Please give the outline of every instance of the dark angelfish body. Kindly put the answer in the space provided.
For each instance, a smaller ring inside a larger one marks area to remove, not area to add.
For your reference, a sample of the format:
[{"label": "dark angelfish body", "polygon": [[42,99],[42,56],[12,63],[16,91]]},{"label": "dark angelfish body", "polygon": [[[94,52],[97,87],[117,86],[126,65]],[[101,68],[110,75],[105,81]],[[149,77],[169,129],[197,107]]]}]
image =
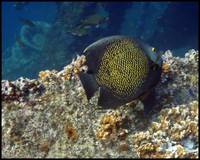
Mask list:
[{"label": "dark angelfish body", "polygon": [[83,53],[86,55],[86,64],[88,68],[87,74],[82,72],[79,76],[86,93],[88,101],[100,87],[100,95],[97,104],[105,108],[111,108],[120,106],[132,101],[133,100],[138,99],[142,101],[144,105],[144,108],[146,113],[151,110],[155,103],[154,86],[159,82],[161,74],[161,70],[162,60],[152,47],[148,46],[141,42],[132,38],[124,36],[111,36],[99,40],[95,42],[86,48]]}]

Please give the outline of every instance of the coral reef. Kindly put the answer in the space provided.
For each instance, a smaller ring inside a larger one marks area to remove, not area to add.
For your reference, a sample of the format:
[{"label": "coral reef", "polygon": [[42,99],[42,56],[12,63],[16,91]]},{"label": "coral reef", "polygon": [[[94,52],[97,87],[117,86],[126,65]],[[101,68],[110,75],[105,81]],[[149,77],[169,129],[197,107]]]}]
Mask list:
[{"label": "coral reef", "polygon": [[127,122],[124,120],[126,119],[122,117],[118,111],[114,112],[112,112],[105,115],[101,118],[100,125],[101,125],[99,129],[96,132],[96,138],[99,139],[106,140],[110,138],[111,139],[117,138],[126,139],[124,138],[127,132],[127,130],[123,130],[119,131],[121,124]]},{"label": "coral reef", "polygon": [[2,80],[1,84],[2,88],[1,92],[2,96],[2,100],[9,101],[11,101],[16,100],[21,102],[26,101],[26,99],[30,97],[32,99],[33,99],[40,95],[44,92],[45,89],[43,84],[39,83],[39,81],[35,80],[25,79],[22,77],[21,77],[16,80],[17,81],[11,82],[7,80]]},{"label": "coral reef", "polygon": [[197,147],[198,143],[198,101],[193,101],[186,105],[182,105],[171,108],[167,108],[162,110],[158,115],[157,119],[151,123],[147,130],[148,131],[143,131],[133,134],[133,141],[134,147],[137,151],[138,156],[142,158],[181,158],[196,157],[198,153]]},{"label": "coral reef", "polygon": [[[159,85],[157,92],[158,96],[163,100],[160,100],[161,103],[165,101],[167,101],[169,106],[173,106],[187,103],[188,102],[194,100],[198,98],[198,73],[198,68],[195,63],[198,63],[198,51],[197,53],[194,49],[190,50],[185,54],[185,58],[173,57],[172,53],[169,50],[165,52],[165,55],[163,56],[164,64],[164,72],[162,76],[162,81],[161,85]],[[173,81],[177,83],[172,84],[169,82]],[[186,98],[183,97],[188,97]]]},{"label": "coral reef", "polygon": [[[169,49],[163,56],[164,63],[161,82],[156,87],[156,91],[157,105],[150,115],[143,115],[143,106],[141,102],[135,101],[115,109],[102,109],[97,103],[99,92],[96,92],[94,97],[88,102],[85,92],[77,75],[79,71],[88,69],[84,66],[85,56],[79,56],[75,59],[61,71],[51,70],[41,71],[37,80],[24,79],[13,81],[2,81],[2,158],[103,158],[198,158],[198,152],[199,148],[198,141],[198,60],[199,52],[191,49],[186,53],[184,58],[174,57]],[[38,87],[42,85],[44,89],[41,93]],[[24,95],[24,90],[28,93]],[[18,100],[19,98],[24,100]]]}]

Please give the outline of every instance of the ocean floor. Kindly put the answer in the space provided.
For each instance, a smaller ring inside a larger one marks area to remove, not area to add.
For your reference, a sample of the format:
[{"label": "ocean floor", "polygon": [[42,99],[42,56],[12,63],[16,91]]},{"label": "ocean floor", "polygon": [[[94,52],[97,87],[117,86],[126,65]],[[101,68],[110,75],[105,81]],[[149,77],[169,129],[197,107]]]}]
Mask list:
[{"label": "ocean floor", "polygon": [[198,59],[199,55],[198,51],[191,49],[186,53],[184,58],[174,57],[171,51],[167,50],[163,56],[163,70],[161,82],[156,86],[157,104],[154,110],[148,115],[143,114],[143,104],[137,100],[115,109],[103,109],[97,105],[98,93],[88,102],[83,88],[77,76],[77,74],[84,63],[84,56],[79,56],[69,64],[61,71],[51,70],[41,71],[38,76],[38,79],[29,79],[21,77],[14,81],[2,80],[2,146],[2,158],[198,158],[199,147],[198,142],[198,77]]}]

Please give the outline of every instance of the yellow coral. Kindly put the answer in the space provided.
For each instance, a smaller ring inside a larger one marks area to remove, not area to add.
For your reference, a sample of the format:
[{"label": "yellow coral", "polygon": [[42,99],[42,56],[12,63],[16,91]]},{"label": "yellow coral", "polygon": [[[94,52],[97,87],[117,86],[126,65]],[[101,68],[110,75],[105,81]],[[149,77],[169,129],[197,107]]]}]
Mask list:
[{"label": "yellow coral", "polygon": [[170,65],[166,63],[163,63],[162,67],[162,71],[165,73],[169,72]]},{"label": "yellow coral", "polygon": [[187,127],[186,131],[190,134],[194,135],[194,136],[198,134],[198,124],[196,122],[192,121],[188,123],[190,124],[187,125]]},{"label": "yellow coral", "polygon": [[191,113],[192,117],[198,116],[198,102],[196,101],[192,103],[191,106]]},{"label": "yellow coral", "polygon": [[81,72],[82,71],[82,67],[84,67],[84,63],[86,62],[86,57],[83,55],[80,56],[78,55],[75,61],[74,59],[71,64],[72,64],[73,68],[73,74],[75,74],[75,75]]},{"label": "yellow coral", "polygon": [[38,77],[42,80],[44,80],[49,76],[50,72],[48,70],[46,71],[40,71],[38,76],[40,76]]},{"label": "yellow coral", "polygon": [[71,64],[68,65],[64,67],[64,70],[63,70],[57,74],[57,77],[61,77],[63,81],[69,80],[73,77],[77,78],[77,75],[83,70],[87,70],[87,66],[83,64],[86,62],[86,59],[84,55],[80,56],[77,56],[76,61],[74,58],[71,63]]},{"label": "yellow coral", "polygon": [[161,123],[160,127],[164,130],[167,130],[169,126],[169,120],[168,122],[167,117],[162,116],[160,120],[160,125]]},{"label": "yellow coral", "polygon": [[[122,119],[123,120],[119,112],[118,111],[116,112],[112,112],[107,114],[103,116],[100,122],[100,128],[97,130],[96,134],[96,138],[98,139],[105,140],[109,138],[114,138],[118,136],[118,137],[123,137],[122,139],[124,138],[124,133],[123,136],[122,135],[123,129],[120,133],[120,127],[122,123]],[[119,131],[119,135],[118,133]]]},{"label": "yellow coral", "polygon": [[76,67],[74,67],[73,71],[76,75],[77,74],[81,71]]},{"label": "yellow coral", "polygon": [[133,144],[139,144],[144,140],[150,140],[151,138],[150,134],[147,130],[147,132],[139,132],[133,135]]},{"label": "yellow coral", "polygon": [[151,143],[147,143],[142,145],[137,149],[137,153],[140,158],[150,158],[156,155],[156,152],[158,148],[158,145],[156,144]]},{"label": "yellow coral", "polygon": [[77,78],[77,76],[82,70],[86,71],[87,70],[87,66],[83,64],[86,62],[86,59],[84,55],[80,56],[77,56],[76,60],[73,59],[71,63],[71,64],[68,65],[63,68],[65,69],[57,73],[58,72],[54,70],[52,71],[47,70],[45,71],[40,71],[38,76],[40,77],[38,78],[45,82],[50,81],[53,79],[54,80],[60,80],[60,79],[64,81],[69,80],[73,77],[73,76]]},{"label": "yellow coral", "polygon": [[196,75],[191,75],[190,77],[190,81],[192,85],[197,85],[198,81],[198,76]]},{"label": "yellow coral", "polygon": [[156,131],[160,129],[160,123],[154,122],[153,123],[152,121],[151,126],[150,128],[154,131]]},{"label": "yellow coral", "polygon": [[186,152],[183,146],[179,145],[176,145],[176,150],[174,159],[175,158],[184,158],[184,157],[186,153]]}]

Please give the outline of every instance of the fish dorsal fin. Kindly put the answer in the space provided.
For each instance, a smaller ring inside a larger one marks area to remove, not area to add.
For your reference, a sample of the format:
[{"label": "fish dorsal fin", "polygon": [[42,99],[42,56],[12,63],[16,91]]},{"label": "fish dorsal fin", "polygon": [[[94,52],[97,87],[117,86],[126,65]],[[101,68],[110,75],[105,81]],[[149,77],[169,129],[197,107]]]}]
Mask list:
[{"label": "fish dorsal fin", "polygon": [[104,46],[105,47],[108,43],[113,42],[120,39],[127,38],[127,37],[120,35],[112,35],[114,36],[110,36],[108,37],[102,38],[91,44],[87,47],[85,49],[83,52],[83,54],[87,52],[89,50],[93,50],[95,47],[95,49],[99,49],[99,47],[103,47]]},{"label": "fish dorsal fin", "polygon": [[98,89],[98,83],[97,85],[95,78],[94,80],[94,76],[86,73],[81,72],[79,75],[79,77],[81,81],[82,85],[84,89],[88,100],[91,98]]},{"label": "fish dorsal fin", "polygon": [[120,99],[112,94],[112,93],[105,89],[101,87],[100,90],[100,95],[98,101],[98,105],[103,107],[104,108],[115,108],[126,103],[125,101]]}]

